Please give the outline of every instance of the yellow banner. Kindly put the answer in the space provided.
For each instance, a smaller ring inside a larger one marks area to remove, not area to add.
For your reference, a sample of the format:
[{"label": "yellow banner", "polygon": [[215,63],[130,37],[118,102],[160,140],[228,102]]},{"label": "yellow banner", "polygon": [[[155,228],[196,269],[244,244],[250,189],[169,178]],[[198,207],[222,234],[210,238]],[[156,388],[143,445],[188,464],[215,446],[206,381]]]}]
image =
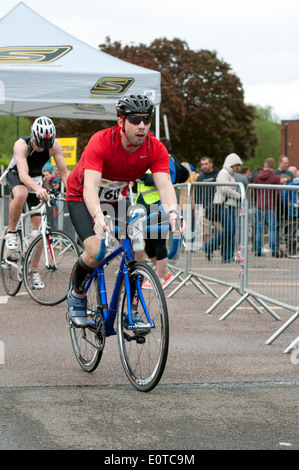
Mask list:
[{"label": "yellow banner", "polygon": [[[61,145],[64,158],[65,158],[66,166],[71,165],[69,166],[76,165],[77,145],[77,138],[57,138],[57,139]],[[52,165],[55,165],[55,162],[53,156],[51,160]]]}]

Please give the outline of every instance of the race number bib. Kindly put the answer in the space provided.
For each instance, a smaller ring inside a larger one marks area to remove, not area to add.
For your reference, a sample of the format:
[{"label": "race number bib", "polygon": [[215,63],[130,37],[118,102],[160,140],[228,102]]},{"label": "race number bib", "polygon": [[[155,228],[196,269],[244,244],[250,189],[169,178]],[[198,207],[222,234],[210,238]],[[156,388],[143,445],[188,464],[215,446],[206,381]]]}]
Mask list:
[{"label": "race number bib", "polygon": [[[32,177],[33,181],[40,186],[43,186],[43,181],[42,176],[38,176],[36,177]],[[31,189],[33,188],[27,187],[28,194],[29,193],[35,193],[35,190]]]},{"label": "race number bib", "polygon": [[123,198],[122,193],[123,189],[127,186],[127,183],[125,182],[112,181],[108,180],[102,179],[98,194],[101,202],[111,203],[116,202],[122,199]]}]

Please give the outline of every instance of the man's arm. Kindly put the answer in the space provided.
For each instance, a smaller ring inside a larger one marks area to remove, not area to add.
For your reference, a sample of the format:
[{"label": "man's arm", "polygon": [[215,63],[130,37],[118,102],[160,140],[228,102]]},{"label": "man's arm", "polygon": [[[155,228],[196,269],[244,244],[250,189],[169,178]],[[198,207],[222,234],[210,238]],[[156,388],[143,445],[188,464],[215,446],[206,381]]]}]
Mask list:
[{"label": "man's arm", "polygon": [[174,188],[171,181],[170,174],[166,173],[158,172],[160,173],[154,173],[153,176],[154,181],[160,196],[161,203],[165,212],[167,213],[171,210],[178,210],[177,198],[175,192]]},{"label": "man's arm", "polygon": [[176,214],[179,208],[178,206],[176,194],[174,188],[172,184],[170,175],[167,173],[157,172],[159,173],[153,173],[154,182],[158,190],[162,206],[166,214],[169,214],[170,211],[174,211],[173,216],[169,218],[173,232],[176,229],[175,224],[175,220],[179,214]]},{"label": "man's arm", "polygon": [[27,160],[28,156],[28,147],[26,143],[23,139],[19,139],[14,146],[14,154],[16,161],[18,172],[19,177],[21,182],[26,186],[35,192],[38,198],[42,200],[48,200],[49,198],[48,194],[46,189],[36,183],[29,175],[29,169]]},{"label": "man's arm", "polygon": [[62,181],[66,189],[67,183],[67,179],[69,175],[70,172],[67,168],[63,154],[61,145],[57,139],[55,139],[54,144],[50,152],[50,156],[53,156],[58,170],[58,176]]},{"label": "man's arm", "polygon": [[95,223],[94,228],[96,235],[100,238],[104,238],[105,236],[104,232],[108,231],[109,233],[109,228],[106,224],[104,220],[104,215],[101,209],[98,193],[101,181],[102,173],[92,170],[84,170],[84,184],[83,195],[86,206],[90,214],[93,218]]}]

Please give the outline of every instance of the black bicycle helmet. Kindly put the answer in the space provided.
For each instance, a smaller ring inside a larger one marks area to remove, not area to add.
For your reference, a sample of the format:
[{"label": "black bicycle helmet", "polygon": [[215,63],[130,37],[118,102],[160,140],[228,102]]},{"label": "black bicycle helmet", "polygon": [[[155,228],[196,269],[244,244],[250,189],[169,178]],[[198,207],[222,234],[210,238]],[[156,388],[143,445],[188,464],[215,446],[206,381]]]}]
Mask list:
[{"label": "black bicycle helmet", "polygon": [[56,130],[54,125],[51,119],[47,117],[43,116],[36,119],[33,124],[31,128],[31,132],[34,140],[37,146],[44,149],[48,149],[52,147],[54,143],[56,136]]},{"label": "black bicycle helmet", "polygon": [[154,111],[154,105],[150,99],[146,95],[138,94],[133,94],[129,95],[124,95],[118,102],[116,106],[117,114],[118,116],[122,116],[139,113],[152,115]]}]

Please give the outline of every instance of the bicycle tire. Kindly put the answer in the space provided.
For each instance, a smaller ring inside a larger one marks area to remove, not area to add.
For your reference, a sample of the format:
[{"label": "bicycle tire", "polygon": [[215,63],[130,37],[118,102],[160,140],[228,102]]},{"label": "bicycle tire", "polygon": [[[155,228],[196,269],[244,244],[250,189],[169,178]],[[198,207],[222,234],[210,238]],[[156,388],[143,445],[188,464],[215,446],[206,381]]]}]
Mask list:
[{"label": "bicycle tire", "polygon": [[[42,236],[40,235],[34,240],[27,250],[24,262],[24,283],[27,291],[33,300],[43,305],[52,306],[61,303],[66,299],[69,285],[70,274],[75,263],[79,256],[79,250],[77,245],[71,236],[60,230],[56,229],[51,229],[47,235],[47,244],[46,248],[50,266],[46,267],[45,256],[45,249],[42,245]],[[44,286],[43,288],[34,288],[32,280],[32,274],[34,270],[40,274],[41,280]],[[55,266],[51,265],[51,250],[54,254]],[[39,258],[37,262],[35,256]]]},{"label": "bicycle tire", "polygon": [[1,278],[3,287],[6,293],[10,296],[14,296],[18,293],[20,289],[22,284],[23,272],[23,259],[21,253],[21,244],[20,235],[17,231],[18,243],[19,249],[15,251],[9,251],[6,245],[5,233],[2,241],[1,248]]},{"label": "bicycle tire", "polygon": [[[99,303],[99,297],[97,280],[95,276],[91,283],[87,292],[87,315],[88,319],[100,326],[99,333],[88,328],[76,328],[68,318],[71,342],[77,360],[82,369],[87,372],[93,372],[98,366],[101,360],[105,341],[105,334],[103,317],[101,315],[97,310],[97,306]],[[70,289],[73,283],[75,267],[74,267],[70,282]]]},{"label": "bicycle tire", "polygon": [[[167,360],[169,341],[169,326],[167,305],[163,290],[156,274],[150,266],[142,262],[132,262],[130,266],[129,277],[131,287],[135,285],[135,280],[138,276],[144,282],[149,281],[152,285],[153,289],[146,290],[142,288],[143,297],[151,318],[155,325],[147,334],[136,334],[131,330],[124,328],[124,320],[127,310],[127,294],[125,280],[123,280],[118,301],[117,314],[117,332],[121,361],[126,375],[132,385],[139,391],[148,392],[157,386],[163,374]],[[146,325],[148,322],[145,313],[140,300],[139,299],[138,309],[138,313]]]}]

